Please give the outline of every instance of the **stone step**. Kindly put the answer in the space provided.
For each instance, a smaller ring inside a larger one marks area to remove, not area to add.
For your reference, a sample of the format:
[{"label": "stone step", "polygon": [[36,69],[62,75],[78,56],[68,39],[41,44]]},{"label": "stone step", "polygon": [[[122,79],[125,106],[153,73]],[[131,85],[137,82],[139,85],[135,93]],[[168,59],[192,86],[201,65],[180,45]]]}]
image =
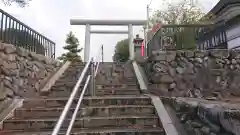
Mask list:
[{"label": "stone step", "polygon": [[[164,130],[160,127],[149,127],[145,126],[145,127],[136,125],[136,126],[120,128],[82,128],[72,129],[71,135],[95,135],[99,134],[104,135],[109,135],[110,132],[111,134],[112,135],[120,135],[118,134],[127,135],[165,135]],[[0,134],[5,135],[51,135],[52,131],[53,130],[43,130],[42,132],[36,131],[31,132],[27,132],[23,129],[24,130],[11,130],[0,132]],[[57,134],[60,135],[65,135],[65,131],[61,131]]]},{"label": "stone step", "polygon": [[76,72],[69,74],[69,73],[61,75],[60,79],[59,80],[67,82],[70,81],[77,81],[81,74],[81,72]]},{"label": "stone step", "polygon": [[68,71],[64,73],[71,73],[76,72],[83,71],[84,67],[69,67],[65,70]]},{"label": "stone step", "polygon": [[86,65],[82,65],[72,66],[70,65],[67,70],[70,71],[83,70],[85,66]]},{"label": "stone step", "polygon": [[[96,87],[95,87],[97,90],[102,89],[116,89],[121,90],[119,89],[123,90],[138,89],[138,86],[135,84],[126,85],[126,84],[117,85],[111,84],[107,84],[105,85],[96,85]],[[52,91],[56,90],[57,91],[70,91],[74,88],[75,84],[71,85],[63,85],[63,83],[60,87],[60,85],[56,86],[57,85],[52,86],[51,89]],[[84,87],[84,82],[81,86],[80,84],[80,89]]]},{"label": "stone step", "polygon": [[[136,125],[147,126],[158,127],[160,126],[159,119],[157,116],[145,116],[135,115],[137,116],[131,115],[126,115],[124,116],[104,117],[85,117],[77,118],[74,123],[73,128],[90,128],[111,127],[123,127]],[[5,120],[3,123],[3,130],[19,130],[23,129],[26,131],[33,131],[45,129],[53,129],[56,124],[58,120],[58,118],[45,118],[43,119],[30,119],[14,120],[16,119],[10,120]],[[61,127],[63,128],[67,128],[71,119],[65,119]]]},{"label": "stone step", "polygon": [[[127,79],[119,77],[116,77],[108,76],[106,77],[96,77],[96,84],[113,84],[117,85],[122,84],[135,84],[135,85],[139,82],[135,79]],[[60,84],[67,83],[69,84],[76,83],[81,74],[81,72],[79,73],[74,73],[63,75],[61,76],[59,80],[58,79],[56,83],[57,85]]]},{"label": "stone step", "polygon": [[82,63],[78,62],[76,63],[72,63],[69,65],[74,67],[77,66],[84,66],[88,63],[84,62],[80,62]]},{"label": "stone step", "polygon": [[[54,89],[50,89],[52,90],[47,93],[43,93],[41,94],[43,98],[44,97],[51,98],[66,97],[66,98],[69,97],[72,92],[72,90],[56,89],[58,90]],[[76,95],[75,97],[78,98],[80,96],[81,92],[81,90],[79,90]],[[90,96],[89,92],[87,90],[84,95],[86,96]]]},{"label": "stone step", "polygon": [[107,88],[126,88],[127,89],[138,88],[138,85],[136,83],[128,84],[112,84],[108,83],[110,84],[104,84],[100,85],[98,84],[97,83],[96,88],[100,88],[98,89],[102,88],[100,89]]},{"label": "stone step", "polygon": [[[79,75],[75,76],[77,75],[72,75],[68,77],[62,76],[54,83],[57,84],[59,80],[60,81],[65,82],[65,83],[70,81],[76,83],[79,78],[80,74]],[[85,80],[85,79],[84,78],[84,80]]]},{"label": "stone step", "polygon": [[[119,79],[107,77],[107,81],[104,77],[104,81],[103,78],[96,78],[96,84],[100,84],[98,85],[105,84],[109,84],[120,85],[121,83],[126,84],[130,84],[128,85],[134,84],[138,83],[137,82],[136,78],[135,80],[125,79]],[[65,77],[62,77],[58,80],[57,80],[55,84],[59,85],[60,84],[65,84],[63,83],[71,84],[76,83],[77,80],[73,80],[72,78],[72,80],[68,80],[69,78],[66,79]]]},{"label": "stone step", "polygon": [[[72,81],[77,81],[77,79],[78,79],[81,74],[81,72],[79,73],[65,74],[61,75],[59,79],[56,81],[66,81],[64,82]],[[75,79],[76,79],[76,80],[75,80]]]},{"label": "stone step", "polygon": [[[96,91],[96,95],[98,96],[115,95],[138,95],[140,94],[140,90],[138,89],[97,89]],[[59,90],[52,89],[49,93],[44,95],[44,96],[51,97],[69,97],[72,91],[73,90],[67,90],[57,89]],[[86,93],[85,91],[85,96],[89,96],[90,94],[88,90],[90,89],[87,89]],[[81,91],[80,89],[77,95],[76,93],[76,97],[79,97],[81,93]]]},{"label": "stone step", "polygon": [[64,80],[65,82],[70,81],[75,81],[76,78],[76,80],[80,77],[81,73],[82,72],[73,72],[75,73],[70,73],[62,74],[59,80]]},{"label": "stone step", "polygon": [[121,84],[130,85],[136,85],[138,83],[137,80],[128,80],[130,81],[126,80],[122,80],[124,79],[118,80],[120,79],[114,80],[110,80],[108,77],[106,81],[106,79],[104,80],[96,79],[96,84],[99,85],[112,84],[117,85]]},{"label": "stone step", "polygon": [[68,69],[60,76],[63,77],[69,77],[79,75],[81,75],[82,71],[84,70],[82,69]]},{"label": "stone step", "polygon": [[[151,100],[149,97],[145,96],[137,96],[131,95],[133,96],[122,95],[120,96],[112,95],[110,96],[104,96],[98,97],[100,96],[92,97],[84,97],[84,98],[81,104],[81,107],[90,106],[98,106],[117,105],[151,105]],[[25,99],[23,102],[23,107],[26,108],[43,108],[60,107],[58,108],[64,107],[67,102],[68,98],[51,98],[47,99],[41,98],[35,98],[31,99]],[[74,105],[72,106],[76,106],[78,100],[76,97],[75,99],[72,104]]]},{"label": "stone step", "polygon": [[[120,83],[118,82],[101,83],[97,83],[96,81],[96,86],[100,86],[113,87],[136,87],[137,85],[137,83],[135,82],[126,82],[126,84],[123,82]],[[54,87],[70,86],[75,86],[75,85],[77,81],[77,80],[68,81],[66,80],[58,80],[60,81],[56,81],[56,84],[55,82]],[[82,85],[84,85],[83,83]]]},{"label": "stone step", "polygon": [[140,90],[128,90],[130,89],[124,90],[118,90],[112,89],[114,90],[96,90],[96,94],[97,96],[112,95],[140,95],[140,93],[141,95]]},{"label": "stone step", "polygon": [[75,70],[84,69],[85,65],[70,65],[68,68],[68,70]]},{"label": "stone step", "polygon": [[79,68],[73,67],[69,67],[65,70],[67,71],[63,73],[66,73],[64,74],[76,72],[83,71],[84,67],[77,67]]},{"label": "stone step", "polygon": [[[151,116],[156,115],[156,114],[154,106],[150,105],[125,105],[121,106],[117,105],[110,105],[112,106],[108,106],[98,107],[100,106],[88,107],[79,109],[77,117],[79,118],[80,117],[85,116],[83,117],[90,116],[106,116],[104,117],[111,116],[132,115],[140,115]],[[63,108],[36,108],[30,109],[32,108],[21,108],[14,111],[14,119],[27,119],[31,118],[35,119],[40,118],[54,118],[52,117],[58,118],[61,114],[63,110]],[[70,118],[75,110],[75,108],[70,108],[67,117]]]}]

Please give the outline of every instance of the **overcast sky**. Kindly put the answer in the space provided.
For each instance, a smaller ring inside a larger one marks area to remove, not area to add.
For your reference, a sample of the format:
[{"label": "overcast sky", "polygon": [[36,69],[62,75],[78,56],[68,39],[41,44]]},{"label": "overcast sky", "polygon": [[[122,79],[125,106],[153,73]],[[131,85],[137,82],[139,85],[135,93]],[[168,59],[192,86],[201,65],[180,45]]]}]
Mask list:
[{"label": "overcast sky", "polygon": [[[59,56],[65,51],[61,48],[65,45],[66,34],[71,30],[76,34],[80,41],[81,47],[84,47],[84,40],[85,26],[70,26],[70,19],[146,19],[146,5],[149,4],[150,0],[32,0],[29,6],[24,8],[19,8],[13,4],[11,7],[6,7],[2,4],[0,5],[2,9],[9,13],[32,28],[41,33],[56,43],[56,55]],[[112,56],[114,52],[114,47],[116,42],[127,37],[127,35],[91,35],[91,55],[96,53],[101,44],[104,44],[104,61],[112,61]],[[200,0],[205,12],[209,11],[219,0]],[[152,10],[161,8],[161,0],[153,0],[150,7]],[[107,29],[112,30],[116,29],[127,30],[127,27],[110,27],[96,26],[92,29]],[[134,27],[134,34],[141,33],[142,30],[141,27]],[[83,52],[81,54],[83,57]]]}]

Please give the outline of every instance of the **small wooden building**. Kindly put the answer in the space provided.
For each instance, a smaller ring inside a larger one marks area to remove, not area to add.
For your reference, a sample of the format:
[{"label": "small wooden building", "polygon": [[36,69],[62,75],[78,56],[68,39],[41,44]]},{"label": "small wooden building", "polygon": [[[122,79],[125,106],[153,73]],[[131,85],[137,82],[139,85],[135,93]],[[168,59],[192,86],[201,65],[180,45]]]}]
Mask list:
[{"label": "small wooden building", "polygon": [[197,40],[197,44],[199,49],[213,49],[217,48],[228,49],[240,49],[240,0],[220,0],[210,11],[205,17],[208,20],[214,24],[208,28],[204,29],[200,32]]}]

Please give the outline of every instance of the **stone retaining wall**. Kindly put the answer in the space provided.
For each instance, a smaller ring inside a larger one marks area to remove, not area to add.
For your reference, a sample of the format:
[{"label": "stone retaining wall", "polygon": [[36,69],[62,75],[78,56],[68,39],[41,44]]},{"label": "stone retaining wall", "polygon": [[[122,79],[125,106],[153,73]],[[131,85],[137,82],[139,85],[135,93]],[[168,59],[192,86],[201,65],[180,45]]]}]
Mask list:
[{"label": "stone retaining wall", "polygon": [[150,60],[145,66],[150,84],[149,85],[150,91],[156,94],[162,95],[173,96],[180,96],[200,98],[213,98],[218,99],[237,96],[240,96],[240,89],[239,91],[240,83],[240,52],[235,51],[221,50],[214,50],[210,51],[178,51],[160,52],[162,51],[153,52],[153,56]]},{"label": "stone retaining wall", "polygon": [[44,56],[29,52],[28,52],[21,48],[16,48],[15,46],[8,44],[0,43],[0,103],[10,99],[16,96],[25,97],[31,97],[38,96],[40,88],[42,88],[50,76],[60,67],[60,63],[57,61],[53,59],[48,58]]},{"label": "stone retaining wall", "polygon": [[183,98],[179,97],[177,98],[171,98],[168,102],[176,111],[178,116],[186,131],[189,135],[232,135],[230,134],[239,135],[240,133],[240,120],[239,122],[240,114],[240,107],[239,103],[235,102],[229,103],[218,101],[210,101],[201,99],[187,98]]}]

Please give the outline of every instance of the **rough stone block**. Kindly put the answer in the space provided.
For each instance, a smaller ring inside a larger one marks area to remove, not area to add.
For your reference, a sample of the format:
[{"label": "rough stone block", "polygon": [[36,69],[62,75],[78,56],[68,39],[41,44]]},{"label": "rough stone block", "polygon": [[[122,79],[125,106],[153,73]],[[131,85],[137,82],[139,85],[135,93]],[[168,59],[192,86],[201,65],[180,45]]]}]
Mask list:
[{"label": "rough stone block", "polygon": [[[151,82],[149,86],[156,84],[168,83],[170,84],[175,83],[177,89],[174,89],[173,93],[176,93],[172,95],[182,95],[194,97],[201,95],[208,98],[212,96],[212,97],[216,97],[216,92],[220,91],[220,95],[218,94],[217,98],[225,98],[232,95],[237,96],[239,95],[237,91],[238,83],[240,83],[239,79],[233,79],[240,75],[240,59],[237,57],[240,55],[236,54],[240,51],[217,50],[201,51],[183,51],[181,50],[174,53],[171,51],[167,52],[163,52],[155,51],[153,54],[155,59],[150,60],[149,63],[144,65],[147,70],[147,75]],[[171,54],[171,60],[167,61],[168,54]],[[176,94],[180,92],[182,94]]]},{"label": "rough stone block", "polygon": [[205,56],[208,55],[208,52],[199,50],[194,52],[195,57],[200,57],[200,58]]},{"label": "rough stone block", "polygon": [[166,54],[166,60],[167,62],[171,62],[171,61],[175,60],[176,56],[176,51],[168,51],[164,54]]},{"label": "rough stone block", "polygon": [[5,49],[4,50],[5,53],[7,54],[14,53],[16,51],[16,47],[10,44],[4,44]]},{"label": "rough stone block", "polygon": [[217,58],[227,58],[231,55],[230,54],[229,50],[221,49],[215,49],[210,51],[209,50],[210,55]]},{"label": "rough stone block", "polygon": [[152,53],[154,53],[154,58],[153,56],[154,61],[166,61],[167,57],[166,59],[166,52],[158,51]]},{"label": "rough stone block", "polygon": [[[3,90],[7,88],[11,90],[12,96],[12,98],[17,95],[26,96],[33,96],[37,95],[39,88],[39,83],[41,83],[45,80],[47,76],[49,76],[56,71],[56,70],[60,65],[57,66],[57,61],[51,59],[49,63],[45,64],[41,61],[44,60],[48,60],[48,58],[44,56],[38,55],[34,53],[30,53],[22,48],[13,46],[13,45],[8,44],[0,43],[0,55],[0,73],[3,77],[4,86]],[[32,56],[35,56],[33,60]]]},{"label": "rough stone block", "polygon": [[185,56],[185,57],[190,58],[194,57],[194,51],[186,51],[184,52]]}]

